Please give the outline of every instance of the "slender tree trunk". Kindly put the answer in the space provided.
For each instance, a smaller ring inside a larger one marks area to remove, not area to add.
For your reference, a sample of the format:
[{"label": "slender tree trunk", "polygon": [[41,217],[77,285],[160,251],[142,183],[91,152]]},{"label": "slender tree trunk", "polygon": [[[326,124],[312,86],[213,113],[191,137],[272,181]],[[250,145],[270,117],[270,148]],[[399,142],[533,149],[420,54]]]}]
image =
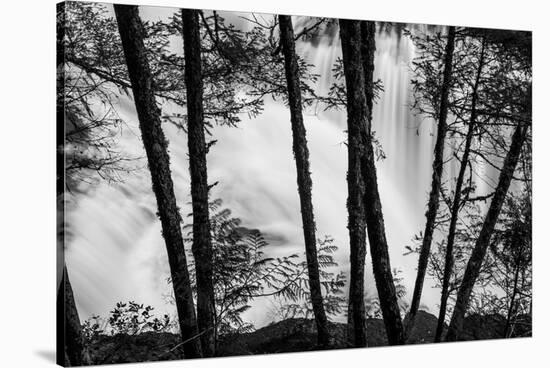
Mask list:
[{"label": "slender tree trunk", "polygon": [[56,356],[57,364],[64,366],[78,366],[83,365],[83,341],[80,320],[66,266],[64,249],[65,241],[64,207],[65,185],[65,157],[64,153],[65,141],[65,97],[64,63],[65,55],[63,41],[65,30],[65,3],[58,3],[57,8],[57,25],[56,29],[57,35],[56,65],[57,70],[56,131],[56,170],[57,174],[56,181],[57,209],[57,282],[58,286],[56,306]]},{"label": "slender tree trunk", "polygon": [[484,221],[483,225],[467,265],[462,282],[458,291],[456,302],[446,338],[446,341],[457,341],[462,331],[465,314],[469,304],[471,294],[475,283],[479,274],[490,240],[512,179],[513,174],[521,152],[522,146],[527,134],[528,126],[520,122],[514,131],[510,148],[507,154],[502,167],[497,187]]},{"label": "slender tree trunk", "polygon": [[368,123],[369,133],[371,133],[371,126],[373,113],[374,91],[374,56],[376,48],[375,40],[376,26],[374,21],[361,21],[361,35],[362,39],[361,46],[361,52],[363,61],[365,84],[365,91],[367,103],[369,125]]},{"label": "slender tree trunk", "polygon": [[[374,55],[376,47],[375,42],[375,37],[376,29],[375,22],[369,21],[361,21],[361,52],[364,76],[366,102],[367,104],[367,130],[370,135],[371,132],[374,95]],[[348,307],[348,316],[347,320],[348,326],[348,335],[349,341],[353,346],[353,333],[354,329],[353,318],[353,305],[350,300]]]},{"label": "slender tree trunk", "polygon": [[63,273],[57,296],[57,337],[58,341],[57,350],[57,363],[63,366],[80,366],[84,364],[83,355],[83,340],[81,332],[81,324],[76,306],[72,289],[68,275],[66,266],[64,266]]},{"label": "slender tree trunk", "polygon": [[137,6],[115,5],[114,7],[133,92],[142,138],[147,156],[153,187],[157,202],[158,210],[167,251],[179,320],[183,344],[184,353],[186,358],[196,358],[202,355],[195,314],[191,284],[187,264],[181,229],[182,220],[176,202],[170,168],[168,150],[168,143],[162,130],[160,116],[161,112],[156,103],[152,86],[152,75],[148,64],[146,51],[143,40],[144,36],[144,30],[139,17]]},{"label": "slender tree trunk", "polygon": [[518,291],[517,287],[518,285],[520,269],[519,256],[518,258],[518,262],[516,265],[514,276],[513,289],[509,307],[508,308],[506,322],[503,337],[508,338],[511,331],[511,327],[510,329],[512,317],[514,311],[514,307],[515,299],[517,295]]},{"label": "slender tree trunk", "polygon": [[56,100],[56,190],[57,196],[63,196],[65,191],[65,157],[64,153],[65,143],[65,66],[65,52],[64,48],[65,26],[65,2],[57,3],[56,50]]},{"label": "slender tree trunk", "polygon": [[209,215],[207,169],[206,155],[207,151],[204,130],[203,95],[200,48],[200,35],[197,10],[190,10],[182,9],[185,68],[185,79],[187,94],[188,131],[188,143],[191,180],[191,190],[193,213],[193,244],[192,249],[195,260],[197,287],[197,317],[199,330],[201,334],[202,350],[205,357],[212,357],[215,353],[215,331],[214,318],[215,314],[213,280],[213,259]]},{"label": "slender tree trunk", "polygon": [[363,198],[365,219],[373,265],[373,270],[389,344],[395,345],[404,343],[404,333],[390,262],[381,203],[378,188],[374,154],[368,119],[368,111],[365,90],[363,61],[361,54],[361,31],[360,22],[340,20],[343,56],[347,93],[348,119],[358,120],[359,128],[361,153],[359,167],[363,178],[364,192]]},{"label": "slender tree trunk", "polygon": [[364,277],[366,250],[365,184],[362,172],[361,161],[365,156],[366,149],[363,134],[366,130],[368,115],[364,83],[364,74],[360,49],[361,41],[359,21],[339,20],[347,95],[348,155],[348,172],[347,176],[348,186],[348,226],[350,241],[350,290],[349,294],[353,323],[353,341],[355,347],[363,347],[367,345],[365,305],[364,304]]},{"label": "slender tree trunk", "polygon": [[279,15],[279,19],[281,43],[285,61],[285,68],[288,90],[289,108],[290,106],[293,141],[293,149],[296,165],[298,190],[300,201],[304,239],[308,269],[309,283],[311,298],[317,329],[318,344],[322,347],[327,347],[329,343],[329,335],[327,318],[323,303],[318,263],[314,215],[312,201],[312,182],[310,174],[309,153],[307,143],[305,126],[303,121],[299,72],[295,48],[294,33],[290,16]]},{"label": "slender tree trunk", "polygon": [[451,211],[451,216],[447,241],[442,287],[439,315],[434,341],[440,343],[443,331],[449,294],[449,285],[454,263],[454,245],[457,221],[460,210],[462,197],[461,195],[464,178],[469,159],[469,154],[477,117],[477,112],[478,90],[481,74],[483,69],[485,44],[483,40],[479,63],[472,93],[472,103],[469,123],[465,143],[464,153],[461,162],[459,172],[456,183]]},{"label": "slender tree trunk", "polygon": [[373,270],[383,317],[388,339],[389,345],[397,345],[404,344],[404,332],[397,295],[392,272],[389,255],[382,209],[377,183],[377,179],[374,154],[371,137],[371,135],[365,132],[367,138],[366,151],[366,156],[362,163],[365,186],[366,218],[369,242],[373,266]]},{"label": "slender tree trunk", "polygon": [[434,157],[431,189],[428,204],[428,209],[426,213],[426,222],[423,240],[420,253],[417,274],[410,310],[407,317],[406,326],[406,336],[408,337],[413,329],[421,298],[423,286],[429,258],[435,224],[439,203],[439,197],[443,167],[443,160],[444,146],[447,129],[448,96],[451,84],[452,74],[452,68],[455,34],[455,27],[450,26],[449,29],[445,53],[444,73],[441,91],[439,112],[438,117],[438,129],[436,142],[434,150]]}]

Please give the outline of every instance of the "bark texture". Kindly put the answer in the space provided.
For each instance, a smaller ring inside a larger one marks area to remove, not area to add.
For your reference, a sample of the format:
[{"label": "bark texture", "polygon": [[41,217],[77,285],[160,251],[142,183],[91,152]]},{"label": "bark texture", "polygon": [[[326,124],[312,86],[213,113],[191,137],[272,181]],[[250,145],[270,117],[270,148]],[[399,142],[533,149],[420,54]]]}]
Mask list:
[{"label": "bark texture", "polygon": [[442,289],[438,322],[434,339],[435,342],[440,342],[443,331],[449,294],[450,280],[454,263],[454,245],[457,221],[461,206],[462,196],[462,187],[469,158],[471,144],[476,123],[477,115],[478,90],[484,63],[484,50],[485,45],[483,42],[475,81],[472,90],[472,102],[470,116],[467,133],[464,146],[464,152],[461,160],[459,172],[455,187],[451,211],[451,216],[447,241],[443,276]]},{"label": "bark texture", "polygon": [[57,84],[56,115],[56,170],[57,218],[57,279],[58,283],[56,307],[56,363],[63,366],[78,366],[83,365],[83,344],[80,321],[74,298],[72,287],[69,279],[64,256],[65,233],[64,222],[65,169],[64,149],[65,145],[65,118],[64,63],[65,55],[63,41],[65,33],[65,3],[57,3],[56,52]]},{"label": "bark texture", "polygon": [[361,47],[361,52],[363,61],[365,84],[365,91],[368,111],[369,133],[371,132],[371,126],[373,114],[374,92],[374,56],[376,48],[375,40],[376,26],[374,21],[361,21],[361,34],[362,38]]},{"label": "bark texture", "polygon": [[65,30],[65,2],[57,3],[56,44],[56,89],[56,151],[56,192],[58,196],[63,195],[65,188],[65,162],[64,157],[65,135],[65,120],[64,116],[65,112],[64,100],[65,90],[65,72],[64,68],[65,56],[64,44]]},{"label": "bark texture", "polygon": [[182,13],[185,67],[185,81],[187,94],[188,134],[188,144],[191,181],[191,191],[193,214],[193,237],[192,250],[195,261],[197,288],[197,318],[199,330],[201,334],[202,351],[205,358],[215,355],[215,318],[213,276],[213,255],[210,230],[208,196],[207,163],[206,156],[207,152],[204,129],[203,96],[203,89],[201,65],[199,24],[197,11],[183,9]]},{"label": "bark texture", "polygon": [[439,197],[443,167],[443,160],[444,146],[447,128],[448,97],[451,84],[452,74],[452,67],[455,38],[455,27],[449,27],[445,53],[444,72],[441,90],[436,143],[434,150],[434,156],[432,177],[432,181],[428,204],[428,209],[426,213],[426,222],[423,240],[419,257],[417,275],[409,313],[408,314],[406,324],[406,335],[408,336],[413,328],[420,303],[424,281],[428,263],[439,203]]},{"label": "bark texture", "polygon": [[[364,69],[363,59],[361,53],[361,26],[359,21],[340,20],[340,25],[347,94],[349,150],[352,150],[351,143],[351,134],[359,134],[357,146],[359,150],[359,160],[358,164],[360,175],[363,179],[360,183],[363,187],[364,195],[359,200],[363,205],[364,220],[366,224],[373,265],[373,270],[389,344],[395,345],[404,343],[404,334],[390,262],[381,203],[378,188],[374,154],[368,119],[369,114],[366,99]],[[354,328],[356,332],[364,328],[364,304],[361,300],[363,319],[354,318],[354,323],[362,323]],[[364,279],[364,258],[366,251],[362,242],[363,251],[356,256],[363,262],[363,269],[359,271]],[[359,125],[351,132],[350,127],[350,122]],[[354,316],[359,314],[354,305],[353,310]],[[359,285],[363,287],[363,280],[361,280]]]},{"label": "bark texture", "polygon": [[370,134],[366,133],[367,138],[366,153],[362,169],[365,183],[366,221],[374,275],[384,322],[388,338],[389,345],[399,345],[404,343],[404,331],[391,267],[382,209],[377,183],[377,179],[374,153]]},{"label": "bark texture", "polygon": [[115,5],[115,11],[127,65],[139,121],[140,130],[146,153],[152,181],[152,186],[157,201],[158,213],[162,227],[162,232],[166,245],[179,320],[185,358],[194,358],[202,356],[191,286],[184,247],[181,226],[182,219],[177,206],[171,174],[167,148],[168,144],[161,127],[160,110],[156,103],[152,86],[152,77],[143,40],[144,32],[137,6]]},{"label": "bark texture", "polygon": [[316,322],[318,343],[322,347],[327,347],[329,343],[329,334],[327,318],[324,307],[321,287],[317,254],[316,233],[312,201],[312,182],[310,173],[309,156],[306,135],[306,131],[303,120],[299,72],[295,48],[293,25],[290,16],[279,15],[280,36],[285,65],[292,130],[293,142],[293,151],[296,164],[298,193],[299,195],[308,272],[309,285],[311,296],[311,301]]},{"label": "bark texture", "polygon": [[348,226],[350,241],[350,288],[349,295],[353,324],[353,345],[357,347],[363,347],[367,345],[365,304],[364,306],[364,280],[366,248],[365,186],[361,162],[365,155],[366,148],[363,134],[366,129],[368,117],[368,111],[365,92],[363,67],[360,48],[361,44],[360,25],[358,21],[340,20],[340,30],[346,86],[347,104],[348,148],[348,171],[347,175],[348,187]]},{"label": "bark texture", "polygon": [[[375,22],[369,21],[361,21],[361,53],[363,65],[365,92],[367,107],[367,130],[369,134],[371,133],[373,101],[374,101],[374,55],[376,47],[375,44],[375,37],[376,29]],[[353,332],[354,328],[353,319],[353,306],[350,299],[348,307],[348,317],[347,321],[348,325],[348,335],[349,341],[353,346]]]},{"label": "bark texture", "polygon": [[457,341],[462,331],[465,314],[467,310],[473,288],[479,274],[493,232],[500,213],[518,161],[520,156],[523,144],[527,135],[528,126],[520,123],[516,128],[512,138],[511,146],[504,160],[496,190],[487,213],[481,230],[469,260],[458,292],[455,306],[446,337],[446,341]]}]

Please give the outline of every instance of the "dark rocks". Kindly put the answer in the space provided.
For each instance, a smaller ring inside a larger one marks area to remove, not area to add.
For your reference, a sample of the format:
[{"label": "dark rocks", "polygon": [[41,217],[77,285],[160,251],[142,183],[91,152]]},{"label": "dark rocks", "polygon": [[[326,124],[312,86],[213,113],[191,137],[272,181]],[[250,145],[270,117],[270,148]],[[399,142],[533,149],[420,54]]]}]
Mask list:
[{"label": "dark rocks", "polygon": [[[317,345],[316,329],[314,320],[304,319],[288,319],[267,326],[250,333],[226,336],[220,339],[217,351],[217,356],[229,356],[267,354],[320,350]],[[183,353],[178,345],[181,341],[178,334],[147,332],[134,336],[124,335],[100,336],[85,349],[92,364],[108,364],[183,359]],[[498,339],[503,337],[506,319],[499,315],[472,315],[465,318],[464,330],[460,340]],[[432,343],[437,325],[437,317],[426,312],[419,310],[414,328],[411,333],[408,344],[417,344]],[[371,318],[367,320],[367,338],[369,347],[387,346],[387,338],[383,320]],[[340,349],[349,348],[346,337],[346,325],[341,323],[328,323],[331,336],[331,349]],[[531,336],[531,319],[525,316],[518,319],[511,337],[522,337]]]}]

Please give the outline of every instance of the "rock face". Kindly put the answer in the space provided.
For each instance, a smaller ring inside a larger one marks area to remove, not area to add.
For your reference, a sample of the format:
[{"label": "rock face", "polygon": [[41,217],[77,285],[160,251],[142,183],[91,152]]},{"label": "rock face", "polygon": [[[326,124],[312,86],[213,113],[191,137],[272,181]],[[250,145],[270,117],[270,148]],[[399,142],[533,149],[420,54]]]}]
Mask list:
[{"label": "rock face", "polygon": [[[227,336],[220,341],[217,351],[217,356],[231,356],[261,354],[268,354],[317,350],[317,342],[316,329],[314,320],[302,319],[288,319],[262,328],[250,333]],[[147,332],[134,336],[123,335],[107,336],[101,336],[87,347],[87,353],[93,364],[108,364],[183,359],[183,353],[178,346],[181,338],[176,334]],[[482,316],[478,315],[473,315],[466,318],[463,333],[460,340],[471,340],[494,339],[502,338],[505,324],[505,318],[499,315]],[[417,344],[432,343],[437,325],[437,318],[433,315],[419,310],[416,322],[409,339],[408,344]],[[387,346],[387,339],[383,321],[379,319],[367,319],[367,338],[369,347]],[[351,348],[347,345],[346,332],[346,325],[339,323],[329,323],[329,328],[332,340],[331,345],[333,349],[340,349]],[[525,316],[520,322],[511,337],[524,337],[531,336],[530,330],[531,320]]]}]

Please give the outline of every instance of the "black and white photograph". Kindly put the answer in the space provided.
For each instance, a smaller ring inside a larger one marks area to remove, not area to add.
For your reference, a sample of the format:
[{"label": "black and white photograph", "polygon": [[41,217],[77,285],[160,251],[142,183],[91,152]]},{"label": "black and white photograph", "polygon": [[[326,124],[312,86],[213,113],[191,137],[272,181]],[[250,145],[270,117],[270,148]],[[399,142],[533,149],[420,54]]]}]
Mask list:
[{"label": "black and white photograph", "polygon": [[481,340],[530,338],[532,334],[532,35],[530,31],[273,14],[67,1],[57,5],[56,41],[57,273],[57,364],[80,366]]}]

